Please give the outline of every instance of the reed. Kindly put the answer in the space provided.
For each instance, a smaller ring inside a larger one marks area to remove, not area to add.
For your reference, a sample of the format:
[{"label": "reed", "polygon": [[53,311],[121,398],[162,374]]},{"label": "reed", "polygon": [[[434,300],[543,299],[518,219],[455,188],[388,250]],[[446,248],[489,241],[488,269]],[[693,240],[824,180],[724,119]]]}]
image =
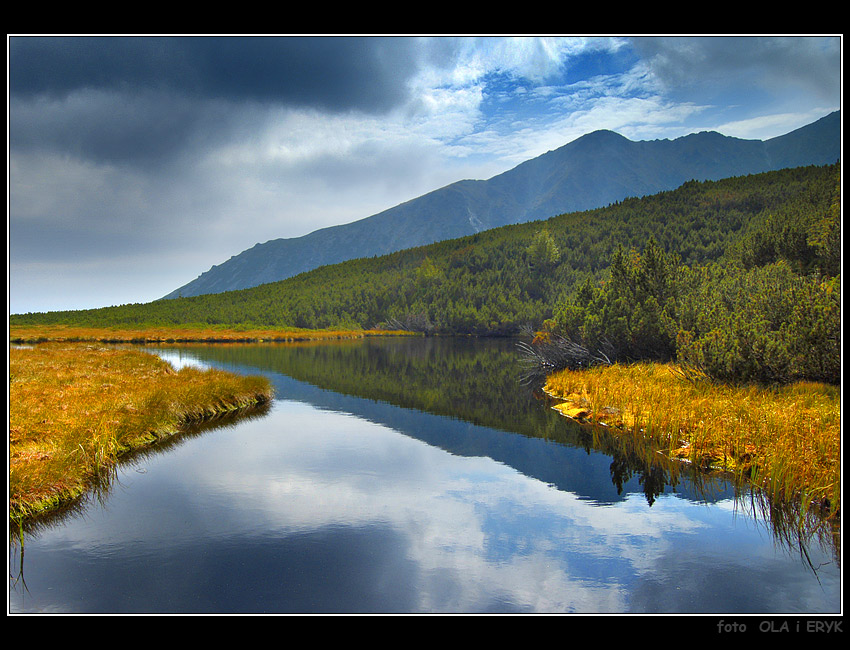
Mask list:
[{"label": "reed", "polygon": [[189,367],[177,371],[159,357],[138,350],[110,348],[88,344],[46,343],[30,347],[10,347],[9,354],[9,496],[10,519],[19,521],[63,505],[109,479],[118,459],[122,454],[176,433],[187,423],[268,401],[272,395],[271,385],[266,378],[240,376],[218,370],[205,370]]},{"label": "reed", "polygon": [[812,382],[803,382],[782,386],[734,386],[713,382],[673,364],[637,363],[619,364],[579,371],[565,370],[548,376],[544,391],[563,400],[556,408],[566,415],[589,423],[606,425],[615,431],[628,432],[651,440],[668,456],[709,470],[729,472],[758,486],[772,499],[782,502],[799,501],[804,510],[814,505],[825,510],[830,518],[840,518],[840,387]]}]

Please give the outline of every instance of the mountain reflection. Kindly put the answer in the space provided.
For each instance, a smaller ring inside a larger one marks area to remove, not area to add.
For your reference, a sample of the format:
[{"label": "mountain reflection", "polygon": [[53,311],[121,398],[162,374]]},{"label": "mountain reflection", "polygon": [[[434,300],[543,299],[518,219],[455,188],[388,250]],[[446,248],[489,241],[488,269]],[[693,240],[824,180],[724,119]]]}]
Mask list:
[{"label": "mountain reflection", "polygon": [[[212,430],[192,432],[126,460],[106,498],[60,526],[42,528],[26,538],[26,579],[23,540],[10,554],[10,596],[16,611],[190,613],[323,612],[724,612],[835,611],[841,581],[830,549],[813,549],[807,566],[794,539],[763,533],[758,503],[724,482],[672,466],[650,448],[628,447],[602,429],[580,426],[556,413],[542,394],[521,383],[522,363],[513,340],[398,338],[315,344],[160,346],[147,348],[178,365],[195,364],[270,377],[277,395],[267,410],[217,422]],[[795,552],[777,553],[776,544],[788,544]]]},{"label": "mountain reflection", "polygon": [[698,500],[734,498],[734,489],[720,481],[698,482],[682,481],[683,467],[650,450],[631,447],[620,438],[573,423],[549,408],[551,400],[535,386],[521,383],[524,370],[513,339],[438,338],[400,337],[323,343],[180,346],[182,350],[205,362],[269,373],[280,397],[302,400],[332,410],[344,410],[383,424],[456,455],[490,457],[535,478],[598,503],[616,503],[630,493],[642,492],[650,506],[663,492],[673,490],[685,498]]},{"label": "mountain reflection", "polygon": [[600,505],[618,503],[632,494],[642,494],[650,507],[664,492],[674,492],[681,498],[700,502],[735,501],[736,507],[765,522],[778,542],[787,547],[800,549],[813,540],[839,556],[840,530],[809,509],[801,513],[792,506],[771,504],[758,492],[672,461],[637,439],[609,434],[604,428],[581,426],[550,409],[552,402],[534,383],[525,382],[526,373],[514,339],[461,337],[382,337],[353,340],[283,344],[215,344],[183,345],[172,348],[204,362],[269,374],[280,396],[304,401],[326,409],[345,411],[383,424],[456,455],[489,457],[532,477]]}]

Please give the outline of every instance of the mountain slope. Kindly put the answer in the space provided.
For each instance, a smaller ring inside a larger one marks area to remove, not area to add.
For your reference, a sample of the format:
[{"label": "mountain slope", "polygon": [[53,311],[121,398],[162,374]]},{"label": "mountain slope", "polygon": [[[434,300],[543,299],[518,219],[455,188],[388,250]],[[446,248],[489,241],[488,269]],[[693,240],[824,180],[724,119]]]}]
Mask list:
[{"label": "mountain slope", "polygon": [[302,237],[267,241],[240,253],[164,297],[175,298],[247,288],[284,279],[318,267],[350,259],[378,255],[471,234],[496,227],[546,218],[559,214],[597,208],[631,197],[640,197],[675,188],[688,180],[713,180],[798,166],[832,164],[840,158],[841,112],[835,112],[810,125],[767,141],[737,139],[708,131],[672,140],[632,141],[611,131],[596,131],[487,180],[462,180],[353,223],[321,229]]}]

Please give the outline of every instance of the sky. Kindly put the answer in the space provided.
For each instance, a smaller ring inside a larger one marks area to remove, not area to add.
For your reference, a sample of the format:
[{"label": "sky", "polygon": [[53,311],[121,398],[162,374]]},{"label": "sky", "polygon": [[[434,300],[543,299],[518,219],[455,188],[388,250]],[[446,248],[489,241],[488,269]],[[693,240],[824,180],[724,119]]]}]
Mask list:
[{"label": "sky", "polygon": [[258,242],[305,235],[319,228],[356,221],[461,179],[486,179],[598,129],[611,129],[633,140],[671,139],[707,129],[743,139],[765,139],[787,133],[841,108],[841,36],[188,36],[77,36],[8,35],[8,313],[84,309],[156,300]]}]

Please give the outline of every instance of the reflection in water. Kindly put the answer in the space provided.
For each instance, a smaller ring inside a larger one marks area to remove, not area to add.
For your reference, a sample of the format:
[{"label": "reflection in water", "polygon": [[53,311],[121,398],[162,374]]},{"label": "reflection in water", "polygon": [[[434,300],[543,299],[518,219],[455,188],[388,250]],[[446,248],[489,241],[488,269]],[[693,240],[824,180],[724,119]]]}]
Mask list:
[{"label": "reflection in water", "polygon": [[[650,505],[667,490],[677,490],[687,498],[712,501],[725,498],[744,497],[751,512],[773,513],[764,519],[779,527],[777,536],[796,545],[801,541],[793,533],[801,530],[829,541],[838,530],[820,519],[815,512],[807,512],[803,523],[794,512],[780,511],[756,494],[667,458],[637,441],[608,432],[603,428],[592,430],[567,420],[545,408],[528,407],[530,400],[553,403],[535,384],[526,385],[521,380],[527,371],[519,356],[515,339],[480,340],[461,338],[405,338],[301,344],[283,348],[269,344],[240,346],[202,345],[177,348],[176,352],[161,348],[159,352],[196,363],[212,362],[272,371],[341,394],[357,396],[458,419],[502,431],[549,440],[582,450],[600,452],[610,458],[610,477],[620,496],[626,483],[637,481]],[[423,429],[417,436],[452,453],[487,454],[541,480],[552,480],[540,475],[542,462],[538,459],[528,465],[514,448],[505,457],[497,457],[491,440],[484,441],[482,447],[462,448],[476,442],[455,433],[440,438],[439,430]],[[581,468],[570,472],[571,480],[563,489],[582,490],[574,481]],[[563,468],[565,458],[551,458],[553,467]],[[581,466],[585,458],[568,453]],[[609,499],[597,493],[588,498]],[[599,483],[593,480],[593,490],[599,490]]]},{"label": "reflection in water", "polygon": [[10,586],[12,611],[209,612],[726,612],[838,611],[841,578],[829,552],[811,549],[812,563],[823,564],[818,581],[796,555],[779,552],[756,520],[742,512],[735,488],[714,479],[701,484],[646,450],[626,450],[600,432],[585,429],[554,413],[540,397],[517,383],[514,342],[453,339],[389,339],[327,344],[181,347],[180,355],[231,369],[268,373],[278,396],[265,416],[235,422],[183,440],[164,454],[145,454],[124,465],[107,496],[59,526],[44,526],[27,538],[26,588]]}]

